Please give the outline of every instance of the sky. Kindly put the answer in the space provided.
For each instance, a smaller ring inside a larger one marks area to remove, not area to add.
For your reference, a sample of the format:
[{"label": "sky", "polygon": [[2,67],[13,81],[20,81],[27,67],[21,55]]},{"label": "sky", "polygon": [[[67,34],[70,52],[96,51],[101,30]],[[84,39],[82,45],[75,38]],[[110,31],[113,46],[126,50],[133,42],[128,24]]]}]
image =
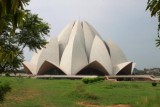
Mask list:
[{"label": "sky", "polygon": [[[50,37],[54,37],[58,35],[63,28],[69,23],[75,20],[86,21],[94,27],[99,33],[103,39],[107,40],[111,40],[114,42],[122,49],[129,61],[132,61],[136,63],[136,68],[140,69],[158,67],[160,68],[160,48],[157,48],[155,44],[155,40],[157,37],[157,26],[158,22],[156,17],[150,17],[150,12],[145,10],[147,4],[147,0],[31,0],[28,6],[25,7],[33,12],[31,13],[37,14],[46,22],[50,25],[51,29],[50,34],[49,32]],[[33,53],[26,48],[24,54],[26,61],[30,61]]]}]

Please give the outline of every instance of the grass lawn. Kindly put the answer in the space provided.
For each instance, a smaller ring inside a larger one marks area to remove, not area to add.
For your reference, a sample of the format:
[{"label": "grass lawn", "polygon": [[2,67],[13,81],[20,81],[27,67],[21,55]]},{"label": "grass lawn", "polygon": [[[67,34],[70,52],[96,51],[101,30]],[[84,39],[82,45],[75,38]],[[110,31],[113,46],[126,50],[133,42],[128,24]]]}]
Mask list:
[{"label": "grass lawn", "polygon": [[38,79],[13,78],[9,77],[1,77],[0,81],[7,81],[11,84],[12,90],[12,91],[7,94],[5,100],[3,104],[0,104],[0,106],[5,107],[86,107],[85,105],[91,104],[93,107],[106,107],[110,105],[121,104],[127,104],[131,106],[132,107],[160,107],[160,83],[158,83],[156,87],[152,86],[151,82],[134,82],[130,81],[122,82],[107,82],[109,81],[98,82],[90,84],[85,84],[80,80],[74,80],[54,79],[50,80]]}]

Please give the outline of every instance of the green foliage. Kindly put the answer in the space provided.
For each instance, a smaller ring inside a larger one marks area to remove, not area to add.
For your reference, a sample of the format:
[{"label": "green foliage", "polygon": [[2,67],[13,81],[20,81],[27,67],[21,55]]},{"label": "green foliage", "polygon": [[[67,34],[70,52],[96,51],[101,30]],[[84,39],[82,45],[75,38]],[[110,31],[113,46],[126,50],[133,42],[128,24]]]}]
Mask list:
[{"label": "green foliage", "polygon": [[160,38],[159,36],[156,40],[156,46],[159,47],[160,47]]},{"label": "green foliage", "polygon": [[152,86],[155,86],[153,87],[157,86],[157,82],[155,80],[153,83],[152,81]]},{"label": "green foliage", "polygon": [[10,75],[8,72],[4,75],[7,77],[11,76]]},{"label": "green foliage", "polygon": [[159,35],[160,27],[160,0],[148,0],[146,10],[150,10],[151,14],[151,17],[156,16],[158,17],[158,39],[156,39],[156,46],[159,47],[160,45],[160,39]]},{"label": "green foliage", "polygon": [[148,0],[147,5],[146,11],[147,10],[149,9],[151,12],[151,16],[154,16],[159,14],[160,6],[160,1],[158,0]]},{"label": "green foliage", "polygon": [[83,83],[88,84],[90,82],[90,78],[84,78],[82,79]]},{"label": "green foliage", "polygon": [[39,18],[37,14],[32,14],[28,12],[27,13],[27,14],[23,23],[23,24],[24,25],[19,27],[20,31],[18,32],[16,32],[16,39],[19,40],[19,45],[23,45],[27,46],[30,50],[37,51],[35,50],[40,49],[45,46],[47,42],[44,37],[47,35],[48,35],[50,29],[48,23],[42,22],[44,21],[40,18]]},{"label": "green foliage", "polygon": [[148,0],[147,5],[147,6],[146,10],[150,10],[151,12],[151,17],[154,16],[158,16],[158,23],[159,21],[158,28],[158,32],[160,29],[160,0]]},{"label": "green foliage", "polygon": [[106,78],[102,77],[98,77],[94,78],[84,78],[82,79],[83,83],[88,84],[88,83],[92,83],[104,80]]},{"label": "green foliage", "polygon": [[46,45],[47,41],[45,40],[45,36],[48,35],[50,29],[48,23],[45,22],[35,14],[31,14],[29,11],[29,10],[24,9],[24,6],[28,5],[28,2],[31,0],[0,0],[0,73],[5,72],[15,71],[18,69],[17,68],[21,67],[21,63],[22,63],[24,58],[23,53],[23,49],[27,46],[30,50],[35,51],[38,49],[40,49]]},{"label": "green foliage", "polygon": [[8,22],[9,21],[5,19],[9,16],[12,16],[12,20],[9,20],[10,24],[11,22],[13,26],[12,25],[13,30],[12,28],[13,33],[14,31],[15,30],[17,26],[22,25],[23,19],[23,18],[25,14],[24,6],[27,5],[28,5],[29,0],[0,0],[0,34],[2,33],[6,22],[7,24]]},{"label": "green foliage", "polygon": [[[37,51],[35,50],[40,49],[45,46],[47,42],[45,38],[46,35],[48,35],[50,29],[48,23],[45,22],[35,14],[31,14],[30,12],[27,12],[24,18],[23,25],[17,27],[14,33],[12,31],[12,27],[11,23],[7,23],[6,22],[4,31],[0,37],[0,72],[6,72],[15,71],[21,66],[21,62],[22,64],[24,58],[23,54],[23,50],[26,46],[27,47],[31,50]],[[7,20],[8,20],[12,19],[11,15]]]},{"label": "green foliage", "polygon": [[5,97],[6,93],[11,91],[11,87],[9,83],[7,82],[0,82],[0,102],[3,102]]}]

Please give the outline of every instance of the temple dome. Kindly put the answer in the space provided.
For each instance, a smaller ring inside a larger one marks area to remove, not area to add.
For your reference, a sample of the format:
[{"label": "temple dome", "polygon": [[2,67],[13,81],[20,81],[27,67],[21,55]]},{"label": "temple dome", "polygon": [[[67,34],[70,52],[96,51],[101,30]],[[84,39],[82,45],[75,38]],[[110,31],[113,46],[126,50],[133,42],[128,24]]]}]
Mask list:
[{"label": "temple dome", "polygon": [[92,26],[85,21],[74,21],[67,25],[58,36],[59,37],[50,38],[49,43],[45,46],[47,47],[43,48],[36,53],[35,52],[30,62],[24,62],[23,65],[25,70],[28,74],[39,75],[49,74],[54,75],[129,75],[131,74],[135,64],[132,62],[127,60],[127,59],[123,52],[116,44],[111,41],[106,41],[102,39],[102,38]]}]

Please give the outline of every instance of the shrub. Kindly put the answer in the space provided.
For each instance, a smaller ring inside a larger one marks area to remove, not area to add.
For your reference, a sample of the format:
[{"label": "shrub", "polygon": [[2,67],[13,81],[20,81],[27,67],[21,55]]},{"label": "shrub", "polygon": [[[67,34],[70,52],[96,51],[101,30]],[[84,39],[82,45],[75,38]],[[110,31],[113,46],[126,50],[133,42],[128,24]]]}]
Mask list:
[{"label": "shrub", "polygon": [[4,98],[7,92],[10,92],[11,90],[10,84],[7,82],[2,82],[4,83],[0,82],[0,102],[3,102],[4,100]]},{"label": "shrub", "polygon": [[11,76],[10,75],[8,72],[4,75],[7,77]]},{"label": "shrub", "polygon": [[89,78],[88,81],[89,79],[89,83],[97,82],[96,81],[96,79],[94,78]]},{"label": "shrub", "polygon": [[158,83],[154,81],[153,83],[152,81],[152,86],[154,86],[154,88],[157,84]]},{"label": "shrub", "polygon": [[97,76],[98,81],[105,80],[105,77],[98,76],[98,78]]},{"label": "shrub", "polygon": [[89,82],[89,78],[84,78],[82,79],[83,83],[88,84]]},{"label": "shrub", "polygon": [[82,79],[83,83],[85,83],[86,84],[95,82],[104,80],[106,78],[102,77],[98,77],[94,78],[84,78]]}]

